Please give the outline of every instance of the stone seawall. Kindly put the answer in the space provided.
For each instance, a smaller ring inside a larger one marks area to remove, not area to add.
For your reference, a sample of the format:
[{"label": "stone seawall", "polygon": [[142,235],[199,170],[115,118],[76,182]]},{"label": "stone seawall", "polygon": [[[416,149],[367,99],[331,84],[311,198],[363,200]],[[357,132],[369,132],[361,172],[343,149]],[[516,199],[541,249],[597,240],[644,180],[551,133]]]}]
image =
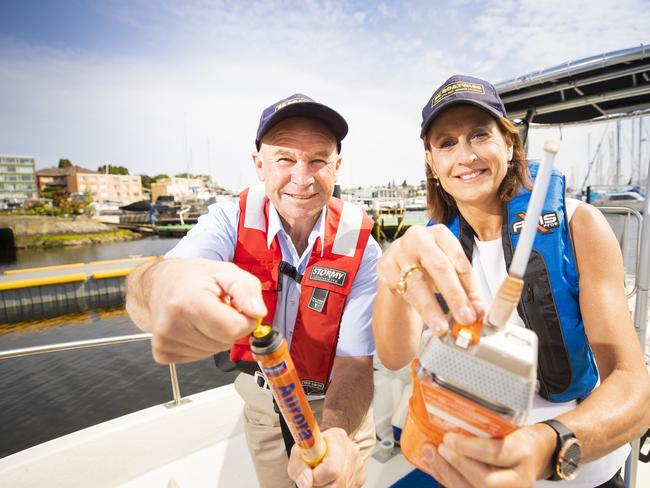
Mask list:
[{"label": "stone seawall", "polygon": [[82,245],[131,240],[141,238],[140,234],[120,229],[113,225],[109,225],[87,217],[56,217],[25,215],[0,215],[0,228],[7,227],[13,230],[17,248],[52,247]]}]

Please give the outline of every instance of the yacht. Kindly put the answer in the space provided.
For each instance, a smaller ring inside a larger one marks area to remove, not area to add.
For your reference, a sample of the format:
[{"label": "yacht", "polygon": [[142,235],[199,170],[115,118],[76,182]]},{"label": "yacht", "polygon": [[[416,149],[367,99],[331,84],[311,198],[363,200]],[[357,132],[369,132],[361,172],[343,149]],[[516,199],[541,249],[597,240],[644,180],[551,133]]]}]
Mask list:
[{"label": "yacht", "polygon": [[[231,384],[186,397],[181,396],[174,365],[170,365],[173,399],[169,402],[87,428],[0,459],[0,476],[3,486],[18,488],[47,486],[84,487],[233,487],[244,488],[257,486],[254,470],[247,452],[242,423],[242,402]],[[637,47],[582,59],[527,75],[496,85],[512,118],[519,120],[524,131],[534,124],[562,124],[595,122],[650,113],[650,80],[650,53],[650,45]],[[413,468],[401,454],[394,441],[393,426],[398,427],[404,416],[410,375],[406,370],[391,372],[376,363],[374,408],[379,442],[367,468],[367,487],[437,486],[434,481]],[[633,266],[630,305],[639,338],[647,354],[648,290],[650,286],[650,266]],[[0,360],[83,347],[102,347],[108,344],[150,340],[148,333],[129,336],[0,352]],[[648,448],[636,439],[625,472],[626,487],[650,487],[650,465],[638,462],[639,456],[648,459]],[[646,204],[638,217],[643,219],[643,232],[638,232],[636,262],[649,263],[650,254],[650,212]]]}]

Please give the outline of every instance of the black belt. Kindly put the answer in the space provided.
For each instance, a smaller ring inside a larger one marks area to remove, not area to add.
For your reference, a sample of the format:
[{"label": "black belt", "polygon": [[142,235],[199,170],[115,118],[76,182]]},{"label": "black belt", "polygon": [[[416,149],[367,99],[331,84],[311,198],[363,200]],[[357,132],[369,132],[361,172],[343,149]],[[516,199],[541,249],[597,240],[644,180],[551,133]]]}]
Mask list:
[{"label": "black belt", "polygon": [[[238,361],[234,363],[229,360],[229,352],[225,351],[214,355],[215,365],[223,371],[229,371],[238,370],[242,372],[253,376],[253,378],[258,387],[270,390],[270,387],[256,362],[246,361]],[[273,397],[273,406],[274,410],[278,415],[285,449],[288,457],[290,457],[291,450],[295,442],[286,422],[281,414]]]}]

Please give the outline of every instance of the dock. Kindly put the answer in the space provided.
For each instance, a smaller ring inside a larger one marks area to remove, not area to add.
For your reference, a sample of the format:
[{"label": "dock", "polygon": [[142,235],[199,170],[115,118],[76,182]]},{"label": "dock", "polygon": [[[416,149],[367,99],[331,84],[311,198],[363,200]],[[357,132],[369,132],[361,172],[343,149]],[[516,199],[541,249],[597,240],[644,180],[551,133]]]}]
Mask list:
[{"label": "dock", "polygon": [[131,270],[140,265],[157,257],[147,256],[81,263],[8,270],[0,275],[0,324],[18,322],[101,308],[110,308],[124,305],[125,278]]},{"label": "dock", "polygon": [[373,211],[371,215],[375,223],[372,233],[374,238],[379,242],[396,240],[412,225],[427,225],[428,219],[424,218],[415,218],[410,216],[400,207],[395,209],[385,209]]}]

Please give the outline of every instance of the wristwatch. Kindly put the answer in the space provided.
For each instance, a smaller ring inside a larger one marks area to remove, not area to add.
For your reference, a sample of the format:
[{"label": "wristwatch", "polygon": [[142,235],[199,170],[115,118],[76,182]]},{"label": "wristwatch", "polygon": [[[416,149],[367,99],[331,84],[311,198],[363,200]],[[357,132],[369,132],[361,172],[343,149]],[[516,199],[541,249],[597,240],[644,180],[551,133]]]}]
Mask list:
[{"label": "wristwatch", "polygon": [[579,471],[582,453],[580,444],[575,435],[569,428],[559,421],[555,419],[551,419],[540,422],[546,424],[555,430],[557,437],[557,443],[551,461],[553,473],[549,479],[553,481],[571,480],[575,478]]}]

